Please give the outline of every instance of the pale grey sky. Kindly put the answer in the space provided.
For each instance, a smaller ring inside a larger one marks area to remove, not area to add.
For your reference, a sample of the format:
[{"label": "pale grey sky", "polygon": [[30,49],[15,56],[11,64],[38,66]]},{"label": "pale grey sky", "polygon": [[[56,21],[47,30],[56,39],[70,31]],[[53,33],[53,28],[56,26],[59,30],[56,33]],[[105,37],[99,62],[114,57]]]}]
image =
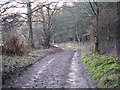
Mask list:
[{"label": "pale grey sky", "polygon": [[[44,1],[49,2],[47,1],[52,2],[56,2],[60,1],[59,6],[61,6],[63,2],[69,2],[78,1],[76,0],[32,0],[31,1],[35,1],[37,6],[37,3],[42,2],[46,2]],[[8,12],[12,12],[12,13],[16,12],[20,12],[25,13],[27,12],[27,10],[24,6],[24,8],[15,8],[10,9]],[[15,0],[4,0],[0,0],[0,3],[4,3],[8,1],[13,1],[13,2],[9,5],[14,4],[16,5],[17,4],[17,6],[18,7],[20,7],[20,4],[18,4],[15,2]],[[30,0],[16,0],[17,1],[30,1]],[[32,8],[36,7],[35,6],[35,4],[32,4]],[[71,3],[68,4],[71,5]]]},{"label": "pale grey sky", "polygon": [[[56,2],[60,1],[62,5],[62,2],[78,2],[78,1],[81,2],[88,2],[89,0],[0,0],[0,3],[3,3],[7,1],[34,1],[37,3],[38,2],[46,2],[44,1],[48,2],[46,1],[52,2]],[[27,9],[25,8],[12,8],[14,9],[11,9],[8,11],[13,13],[16,12],[22,12],[26,13],[27,11]],[[103,2],[116,2],[120,1],[120,0],[91,0],[90,1]],[[15,4],[17,3],[13,2],[13,4]],[[69,3],[69,5],[73,5],[70,3]],[[31,5],[34,7],[36,5]],[[17,5],[17,6],[18,6],[19,5]]]},{"label": "pale grey sky", "polygon": [[[98,2],[116,2],[120,1],[120,0],[90,0],[92,3],[93,1]],[[65,1],[75,1],[84,2],[88,2],[89,0],[62,0]],[[41,2],[46,1],[53,2],[54,1],[55,2],[60,0],[34,0],[37,1],[43,1]],[[17,1],[35,1],[33,0],[16,0]],[[7,0],[0,0],[0,2],[5,2],[9,0]],[[10,1],[14,1],[14,0],[10,0]]]}]

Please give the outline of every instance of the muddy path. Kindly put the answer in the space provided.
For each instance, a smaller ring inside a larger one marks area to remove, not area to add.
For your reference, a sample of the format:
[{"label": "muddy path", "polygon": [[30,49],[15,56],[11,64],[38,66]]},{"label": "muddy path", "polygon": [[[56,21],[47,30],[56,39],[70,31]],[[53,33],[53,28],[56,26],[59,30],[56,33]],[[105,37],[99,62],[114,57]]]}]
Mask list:
[{"label": "muddy path", "polygon": [[79,51],[67,50],[65,50],[62,52],[50,55],[44,58],[36,63],[19,74],[11,77],[11,79],[6,80],[4,84],[3,83],[3,88],[37,88],[95,88],[95,87],[88,74],[87,71],[84,66],[81,59],[81,52]]}]

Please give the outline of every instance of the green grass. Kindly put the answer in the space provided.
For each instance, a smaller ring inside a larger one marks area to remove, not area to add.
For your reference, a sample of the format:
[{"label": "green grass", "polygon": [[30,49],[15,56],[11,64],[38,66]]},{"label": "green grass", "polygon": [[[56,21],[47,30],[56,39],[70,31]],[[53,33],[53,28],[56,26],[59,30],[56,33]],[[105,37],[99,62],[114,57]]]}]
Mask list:
[{"label": "green grass", "polygon": [[94,79],[96,83],[99,88],[104,88],[102,87],[107,88],[118,88],[119,86],[120,81],[119,81],[118,77],[120,76],[118,73],[118,72],[120,69],[120,65],[116,64],[116,58],[111,56],[107,56],[95,54],[91,54],[90,56],[86,56],[85,53],[82,53],[82,59],[86,66],[87,66],[88,70],[90,73],[92,77],[92,79]]}]

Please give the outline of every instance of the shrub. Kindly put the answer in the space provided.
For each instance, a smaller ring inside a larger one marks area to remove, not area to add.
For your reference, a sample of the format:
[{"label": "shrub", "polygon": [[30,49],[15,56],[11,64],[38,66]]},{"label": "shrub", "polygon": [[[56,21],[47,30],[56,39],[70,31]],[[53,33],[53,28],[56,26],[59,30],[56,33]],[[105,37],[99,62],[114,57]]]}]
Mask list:
[{"label": "shrub", "polygon": [[27,52],[27,49],[23,41],[20,40],[18,36],[10,36],[5,42],[2,47],[2,54],[5,55],[11,56],[12,55],[17,55],[21,56]]}]

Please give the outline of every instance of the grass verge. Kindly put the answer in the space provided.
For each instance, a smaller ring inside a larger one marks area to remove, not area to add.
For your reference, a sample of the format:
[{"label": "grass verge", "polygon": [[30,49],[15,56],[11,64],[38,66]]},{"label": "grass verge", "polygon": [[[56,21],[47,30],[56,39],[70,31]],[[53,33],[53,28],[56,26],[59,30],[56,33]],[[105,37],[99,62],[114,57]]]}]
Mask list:
[{"label": "grass verge", "polygon": [[68,42],[70,43],[65,43],[57,44],[58,46],[63,48],[70,49],[74,50],[79,49],[81,48],[79,44],[80,43],[76,43]]},{"label": "grass verge", "polygon": [[36,50],[34,50],[29,53],[28,53],[25,55],[21,57],[16,56],[12,57],[8,56],[2,56],[1,54],[0,59],[1,61],[2,59],[2,76],[3,80],[7,79],[8,78],[13,74],[15,74],[20,71],[28,67],[29,66],[30,66],[47,55],[50,54],[55,53],[61,50],[58,48],[52,48],[50,49]]},{"label": "grass verge", "polygon": [[119,85],[120,81],[119,80],[120,74],[118,72],[120,69],[120,65],[116,64],[116,58],[111,56],[107,56],[95,54],[92,54],[88,56],[85,55],[85,53],[82,53],[82,59],[88,70],[88,72],[90,72],[92,79],[95,80],[96,83],[98,88],[120,88]]}]

